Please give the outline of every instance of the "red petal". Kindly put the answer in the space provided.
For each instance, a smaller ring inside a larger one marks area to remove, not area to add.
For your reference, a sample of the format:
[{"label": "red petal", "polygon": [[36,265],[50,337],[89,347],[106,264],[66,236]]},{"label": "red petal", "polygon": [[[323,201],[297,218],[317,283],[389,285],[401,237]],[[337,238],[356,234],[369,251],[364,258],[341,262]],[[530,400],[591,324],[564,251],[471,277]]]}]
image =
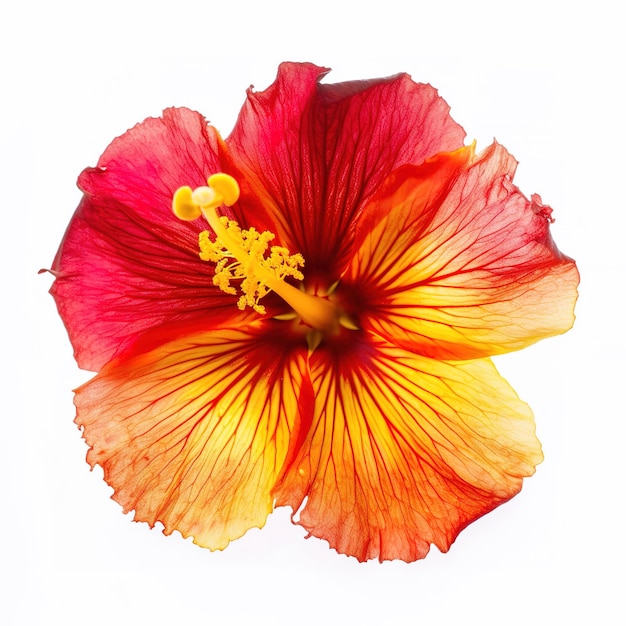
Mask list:
[{"label": "red petal", "polygon": [[516,163],[503,147],[496,144],[469,162],[470,148],[439,156],[421,167],[407,167],[395,173],[365,210],[357,228],[355,255],[344,277],[344,289],[359,292],[360,326],[383,335],[395,343],[418,353],[444,359],[478,358],[521,348],[542,338],[564,332],[572,326],[578,276],[574,262],[559,252],[549,233],[550,208],[542,206],[537,195],[528,201],[511,182]]},{"label": "red petal", "polygon": [[161,118],[151,118],[114,140],[101,157],[96,168],[89,168],[80,175],[79,184],[86,194],[71,222],[52,267],[56,280],[51,290],[68,330],[80,368],[97,370],[139,333],[173,319],[186,320],[205,318],[210,310],[212,315],[235,315],[234,300],[212,286],[213,267],[199,259],[198,234],[207,224],[201,220],[192,223],[179,221],[172,214],[171,203],[174,190],[183,185],[195,186],[205,184],[207,175],[221,170],[218,152],[221,139],[200,114],[184,109],[168,109]]},{"label": "red petal", "polygon": [[316,403],[312,427],[301,451],[276,489],[277,504],[301,509],[299,523],[313,535],[327,540],[338,551],[363,560],[375,558],[413,560],[424,557],[432,543],[445,552],[464,527],[519,492],[523,477],[534,473],[534,466],[542,460],[540,445],[535,436],[532,413],[486,359],[454,364],[417,356],[374,337],[369,344],[348,343],[334,352],[320,349],[311,357],[311,374]]},{"label": "red petal", "polygon": [[285,63],[280,66],[276,82],[265,91],[257,93],[250,91],[237,123],[227,142],[256,194],[275,215],[281,239],[293,252],[301,252],[306,259],[308,275],[322,273],[332,282],[344,265],[350,248],[352,222],[373,192],[392,170],[405,163],[418,164],[438,152],[457,148],[463,143],[464,131],[449,116],[449,107],[429,85],[416,84],[406,74],[384,79],[325,85],[318,82],[328,71],[310,64]]},{"label": "red petal", "polygon": [[86,194],[108,200],[116,200],[134,213],[166,226],[170,221],[172,195],[177,188],[184,185],[194,187],[206,184],[207,176],[220,170],[221,138],[215,129],[208,125],[202,114],[183,108],[171,108],[165,110],[162,117],[147,119],[113,141],[100,158],[96,168],[88,168],[79,176],[79,186]]},{"label": "red petal", "polygon": [[253,527],[262,527],[273,506],[271,490],[302,428],[308,426],[311,393],[306,364],[306,349],[290,346],[284,334],[273,331],[274,322],[250,328],[173,327],[167,331],[148,333],[127,354],[104,367],[94,379],[76,391],[77,423],[84,428],[84,437],[89,445],[88,462],[103,467],[105,479],[115,490],[114,497],[126,511],[135,510],[135,521],[162,522],[166,535],[178,530],[184,537],[193,536],[195,543],[213,549],[221,549]]}]

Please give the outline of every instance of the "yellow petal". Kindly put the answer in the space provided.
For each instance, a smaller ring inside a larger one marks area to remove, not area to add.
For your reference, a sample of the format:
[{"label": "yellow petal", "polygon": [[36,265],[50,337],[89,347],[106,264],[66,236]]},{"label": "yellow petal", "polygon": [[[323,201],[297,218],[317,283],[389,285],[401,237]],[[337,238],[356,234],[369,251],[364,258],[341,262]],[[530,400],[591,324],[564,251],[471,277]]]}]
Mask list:
[{"label": "yellow petal", "polygon": [[425,556],[432,543],[445,552],[462,528],[519,492],[523,477],[531,475],[543,456],[535,433],[532,413],[495,369],[490,359],[450,364],[415,355],[375,338],[369,346],[346,346],[334,353],[320,349],[311,358],[311,377],[317,400],[313,422],[305,443],[276,489],[277,505],[289,505],[300,512],[299,523],[313,535],[325,539],[340,552],[365,560],[374,558],[411,561]]},{"label": "yellow petal", "polygon": [[193,536],[195,544],[219,550],[252,527],[262,527],[273,507],[272,488],[290,450],[290,440],[300,426],[299,400],[305,385],[305,350],[287,350],[284,338],[259,329],[177,329],[167,334],[160,330],[145,338],[132,352],[105,367],[94,379],[76,391],[77,423],[84,428],[84,437],[89,445],[88,462],[103,466],[106,481],[115,489],[114,498],[128,511],[135,509],[135,520],[163,524],[167,535],[177,529],[184,537]]}]

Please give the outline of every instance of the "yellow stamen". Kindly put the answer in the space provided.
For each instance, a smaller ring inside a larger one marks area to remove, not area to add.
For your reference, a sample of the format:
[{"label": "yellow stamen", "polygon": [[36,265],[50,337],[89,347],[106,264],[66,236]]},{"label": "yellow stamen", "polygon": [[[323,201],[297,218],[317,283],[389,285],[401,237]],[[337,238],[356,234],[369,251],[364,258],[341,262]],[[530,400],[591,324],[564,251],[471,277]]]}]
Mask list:
[{"label": "yellow stamen", "polygon": [[239,279],[241,294],[237,306],[242,310],[248,305],[260,314],[265,314],[265,307],[258,302],[271,290],[278,294],[306,324],[320,331],[335,333],[344,324],[338,308],[328,300],[305,292],[284,281],[288,276],[298,280],[304,280],[299,268],[305,264],[301,254],[292,254],[284,247],[268,245],[276,237],[269,230],[261,233],[254,229],[242,230],[236,222],[218,214],[216,209],[221,205],[232,206],[239,199],[239,187],[235,179],[226,174],[221,173],[210,176],[207,186],[193,190],[189,187],[181,187],[175,193],[173,199],[173,213],[182,220],[192,220],[204,215],[216,236],[212,241],[207,230],[199,234],[200,259],[216,263],[213,283],[226,293],[234,295],[238,292],[230,282]]},{"label": "yellow stamen", "polygon": [[[235,295],[236,291],[231,285],[231,280],[241,280],[241,290],[243,294],[239,299],[238,306],[242,310],[248,305],[261,314],[265,314],[265,307],[259,304],[259,300],[271,290],[268,284],[278,282],[289,276],[301,281],[304,277],[298,268],[304,264],[304,260],[300,254],[290,255],[288,249],[277,246],[272,246],[267,256],[268,243],[274,239],[274,234],[268,231],[260,233],[255,229],[241,230],[237,223],[224,217],[218,217],[218,221],[213,228],[217,235],[216,241],[211,241],[208,231],[204,231],[199,235],[200,259],[216,263],[213,283],[223,291]],[[206,218],[213,222],[213,215],[209,214]]]}]

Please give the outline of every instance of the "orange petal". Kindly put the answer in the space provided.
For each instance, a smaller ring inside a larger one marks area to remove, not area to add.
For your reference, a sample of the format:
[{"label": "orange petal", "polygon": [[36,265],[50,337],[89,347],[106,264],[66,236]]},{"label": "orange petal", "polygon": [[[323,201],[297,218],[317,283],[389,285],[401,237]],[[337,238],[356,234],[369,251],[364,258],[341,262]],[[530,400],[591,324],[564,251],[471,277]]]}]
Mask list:
[{"label": "orange petal", "polygon": [[519,492],[523,477],[531,475],[542,456],[530,408],[521,401],[488,359],[451,364],[417,356],[377,338],[370,345],[346,346],[334,353],[320,348],[311,358],[311,377],[316,396],[315,416],[305,443],[276,489],[277,505],[290,505],[296,511],[303,505],[298,522],[313,535],[327,540],[337,551],[365,560],[374,558],[411,561],[426,556],[431,543],[445,552],[462,528]]},{"label": "orange petal", "polygon": [[516,163],[502,146],[495,144],[482,154],[468,161],[469,148],[438,156],[423,166],[398,170],[379,195],[367,208],[359,225],[356,252],[343,281],[348,290],[353,283],[362,296],[360,327],[380,334],[409,349],[435,358],[452,359],[479,358],[522,348],[542,338],[564,332],[572,326],[578,276],[574,262],[558,251],[549,233],[550,208],[541,205],[538,195],[528,201],[511,182]]},{"label": "orange petal", "polygon": [[286,350],[285,338],[267,333],[267,322],[253,330],[177,328],[167,333],[161,330],[143,340],[128,354],[105,367],[96,377],[76,391],[77,423],[84,428],[84,436],[89,446],[88,463],[102,465],[106,481],[115,489],[114,498],[126,511],[135,510],[135,520],[163,524],[167,535],[177,529],[184,537],[193,536],[195,544],[219,550],[252,527],[262,527],[273,508],[271,490],[300,428],[299,404],[311,389],[306,375],[306,351]]}]

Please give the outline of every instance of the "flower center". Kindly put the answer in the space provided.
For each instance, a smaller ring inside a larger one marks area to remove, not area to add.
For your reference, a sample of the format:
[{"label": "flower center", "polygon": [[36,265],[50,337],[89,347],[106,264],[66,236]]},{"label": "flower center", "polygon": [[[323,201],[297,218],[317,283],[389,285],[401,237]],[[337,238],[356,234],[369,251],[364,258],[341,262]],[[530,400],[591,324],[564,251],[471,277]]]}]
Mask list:
[{"label": "flower center", "polygon": [[172,204],[174,213],[181,220],[192,220],[204,216],[216,236],[212,240],[207,230],[199,234],[200,259],[216,264],[213,283],[226,293],[236,295],[238,290],[231,283],[239,280],[240,297],[237,304],[242,310],[249,306],[260,314],[265,314],[265,307],[258,301],[271,291],[279,295],[308,326],[325,334],[337,334],[340,325],[352,329],[354,325],[344,320],[341,310],[330,300],[305,292],[284,280],[289,277],[300,281],[304,278],[299,268],[305,265],[301,254],[291,254],[285,247],[268,245],[276,236],[269,231],[259,232],[253,228],[242,230],[238,223],[216,213],[219,206],[232,206],[239,199],[239,187],[235,179],[223,172],[209,176],[208,185],[193,190],[187,186],[179,188],[174,195]]}]

